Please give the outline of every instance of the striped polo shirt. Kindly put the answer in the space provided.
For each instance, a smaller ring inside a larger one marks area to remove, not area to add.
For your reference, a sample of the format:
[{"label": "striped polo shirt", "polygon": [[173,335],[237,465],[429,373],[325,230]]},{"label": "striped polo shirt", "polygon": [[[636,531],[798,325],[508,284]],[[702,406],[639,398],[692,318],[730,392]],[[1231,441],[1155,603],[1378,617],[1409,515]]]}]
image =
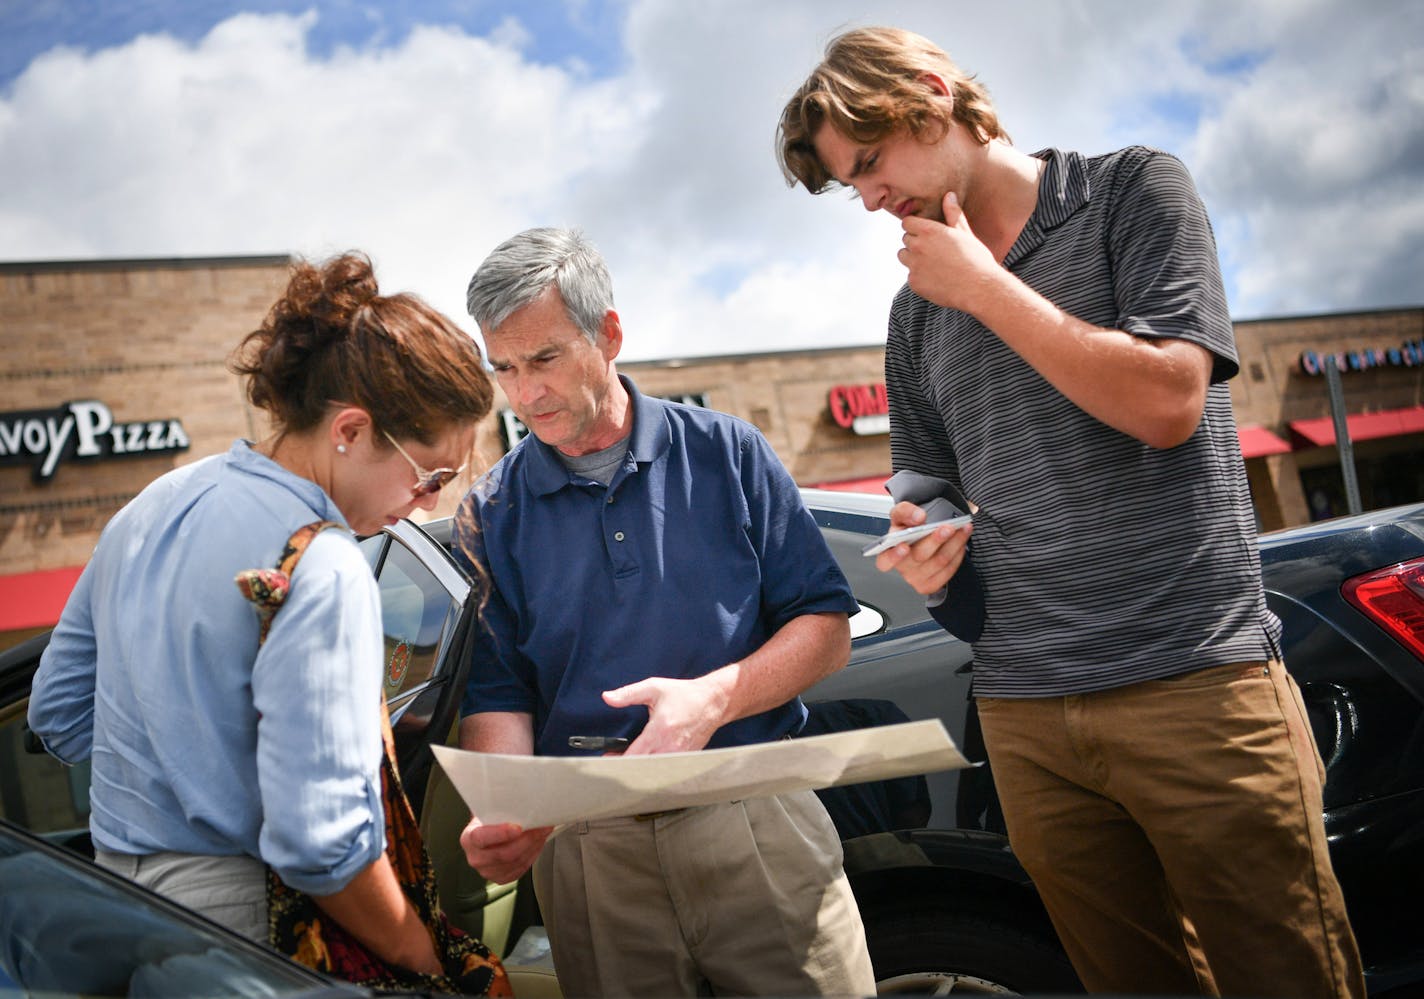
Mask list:
[{"label": "striped polo shirt", "polygon": [[1153,448],[1083,413],[971,315],[933,305],[904,286],[892,306],[886,355],[894,466],[949,478],[978,506],[972,547],[986,590],[987,626],[974,647],[976,694],[1005,697],[1052,696],[1100,690],[1226,663],[1270,658],[1281,627],[1264,602],[1252,509],[1226,381],[1238,371],[1235,345],[1209,221],[1186,168],[1170,155],[1140,146],[1095,158],[1050,149],[1034,154],[1045,161],[1036,208],[1003,265],[1060,308],[1089,323],[1143,337],[1177,337],[1203,346],[1215,359],[1201,423],[1188,441],[1170,449]]}]

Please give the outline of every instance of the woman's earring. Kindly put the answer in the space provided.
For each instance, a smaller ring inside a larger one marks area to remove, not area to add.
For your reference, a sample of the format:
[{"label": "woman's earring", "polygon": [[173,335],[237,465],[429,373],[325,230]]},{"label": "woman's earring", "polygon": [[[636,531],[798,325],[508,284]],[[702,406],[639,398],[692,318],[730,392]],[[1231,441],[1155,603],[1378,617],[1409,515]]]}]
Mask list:
[{"label": "woman's earring", "polygon": [[338,453],[343,455],[347,453],[347,447],[343,444],[338,444],[336,448]]}]

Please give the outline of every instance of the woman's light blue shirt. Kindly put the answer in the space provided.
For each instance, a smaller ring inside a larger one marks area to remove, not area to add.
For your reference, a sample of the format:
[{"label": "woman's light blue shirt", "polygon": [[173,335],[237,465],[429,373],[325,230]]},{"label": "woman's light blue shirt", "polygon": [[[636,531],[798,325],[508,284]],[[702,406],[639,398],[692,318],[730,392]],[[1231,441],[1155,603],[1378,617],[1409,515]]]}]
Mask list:
[{"label": "woman's light blue shirt", "polygon": [[238,442],[227,452],[175,470],[155,481],[110,521],[65,608],[33,681],[28,721],[51,753],[69,763],[92,757],[91,834],[97,848],[120,853],[248,854],[265,860],[292,887],[318,895],[338,891],[385,847],[379,775],[381,670],[384,654],[379,589],[351,533],[332,529],[316,535],[295,572],[291,590],[259,652],[257,615],[233,582],[239,570],[274,567],[291,533],[315,519],[345,520],[325,491]]}]

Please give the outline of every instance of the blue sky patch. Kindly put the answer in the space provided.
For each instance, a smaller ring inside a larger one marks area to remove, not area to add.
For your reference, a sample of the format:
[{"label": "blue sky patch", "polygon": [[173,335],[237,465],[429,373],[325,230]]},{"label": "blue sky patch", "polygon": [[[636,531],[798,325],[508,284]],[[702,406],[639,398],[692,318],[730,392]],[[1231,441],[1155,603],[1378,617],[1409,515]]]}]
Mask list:
[{"label": "blue sky patch", "polygon": [[1272,57],[1273,51],[1269,46],[1261,45],[1253,47],[1226,47],[1210,41],[1203,35],[1189,34],[1180,38],[1179,47],[1188,60],[1200,66],[1211,75],[1235,79],[1248,76],[1265,63]]},{"label": "blue sky patch", "polygon": [[515,0],[426,0],[410,3],[393,0],[133,0],[122,2],[111,0],[7,0],[0,9],[0,86],[10,84],[38,56],[62,44],[88,53],[122,45],[143,34],[165,34],[194,45],[219,23],[241,12],[299,14],[312,9],[319,15],[307,38],[310,54],[323,59],[342,46],[358,49],[395,47],[402,43],[415,25],[455,26],[472,35],[487,35],[507,19],[519,20],[529,37],[526,57],[538,62],[566,65],[577,62],[594,78],[613,75],[623,67],[622,31],[626,0],[569,0],[565,2],[520,3]]},{"label": "blue sky patch", "polygon": [[1203,94],[1180,91],[1170,91],[1153,95],[1147,102],[1147,111],[1150,117],[1162,120],[1159,124],[1163,124],[1174,130],[1190,132],[1194,132],[1205,110]]},{"label": "blue sky patch", "polygon": [[746,263],[727,261],[715,265],[697,274],[697,284],[717,298],[724,298],[739,288],[750,274],[751,268]]}]

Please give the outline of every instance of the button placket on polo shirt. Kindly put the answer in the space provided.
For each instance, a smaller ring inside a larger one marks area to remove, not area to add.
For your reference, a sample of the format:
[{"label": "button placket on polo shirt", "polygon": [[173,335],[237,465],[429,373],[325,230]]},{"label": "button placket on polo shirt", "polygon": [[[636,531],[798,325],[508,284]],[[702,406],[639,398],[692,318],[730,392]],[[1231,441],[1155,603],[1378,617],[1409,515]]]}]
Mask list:
[{"label": "button placket on polo shirt", "polygon": [[635,527],[629,520],[634,504],[617,502],[617,491],[627,476],[618,476],[608,488],[605,502],[601,504],[602,526],[606,552],[615,578],[621,578],[636,574],[639,570],[632,539]]}]

